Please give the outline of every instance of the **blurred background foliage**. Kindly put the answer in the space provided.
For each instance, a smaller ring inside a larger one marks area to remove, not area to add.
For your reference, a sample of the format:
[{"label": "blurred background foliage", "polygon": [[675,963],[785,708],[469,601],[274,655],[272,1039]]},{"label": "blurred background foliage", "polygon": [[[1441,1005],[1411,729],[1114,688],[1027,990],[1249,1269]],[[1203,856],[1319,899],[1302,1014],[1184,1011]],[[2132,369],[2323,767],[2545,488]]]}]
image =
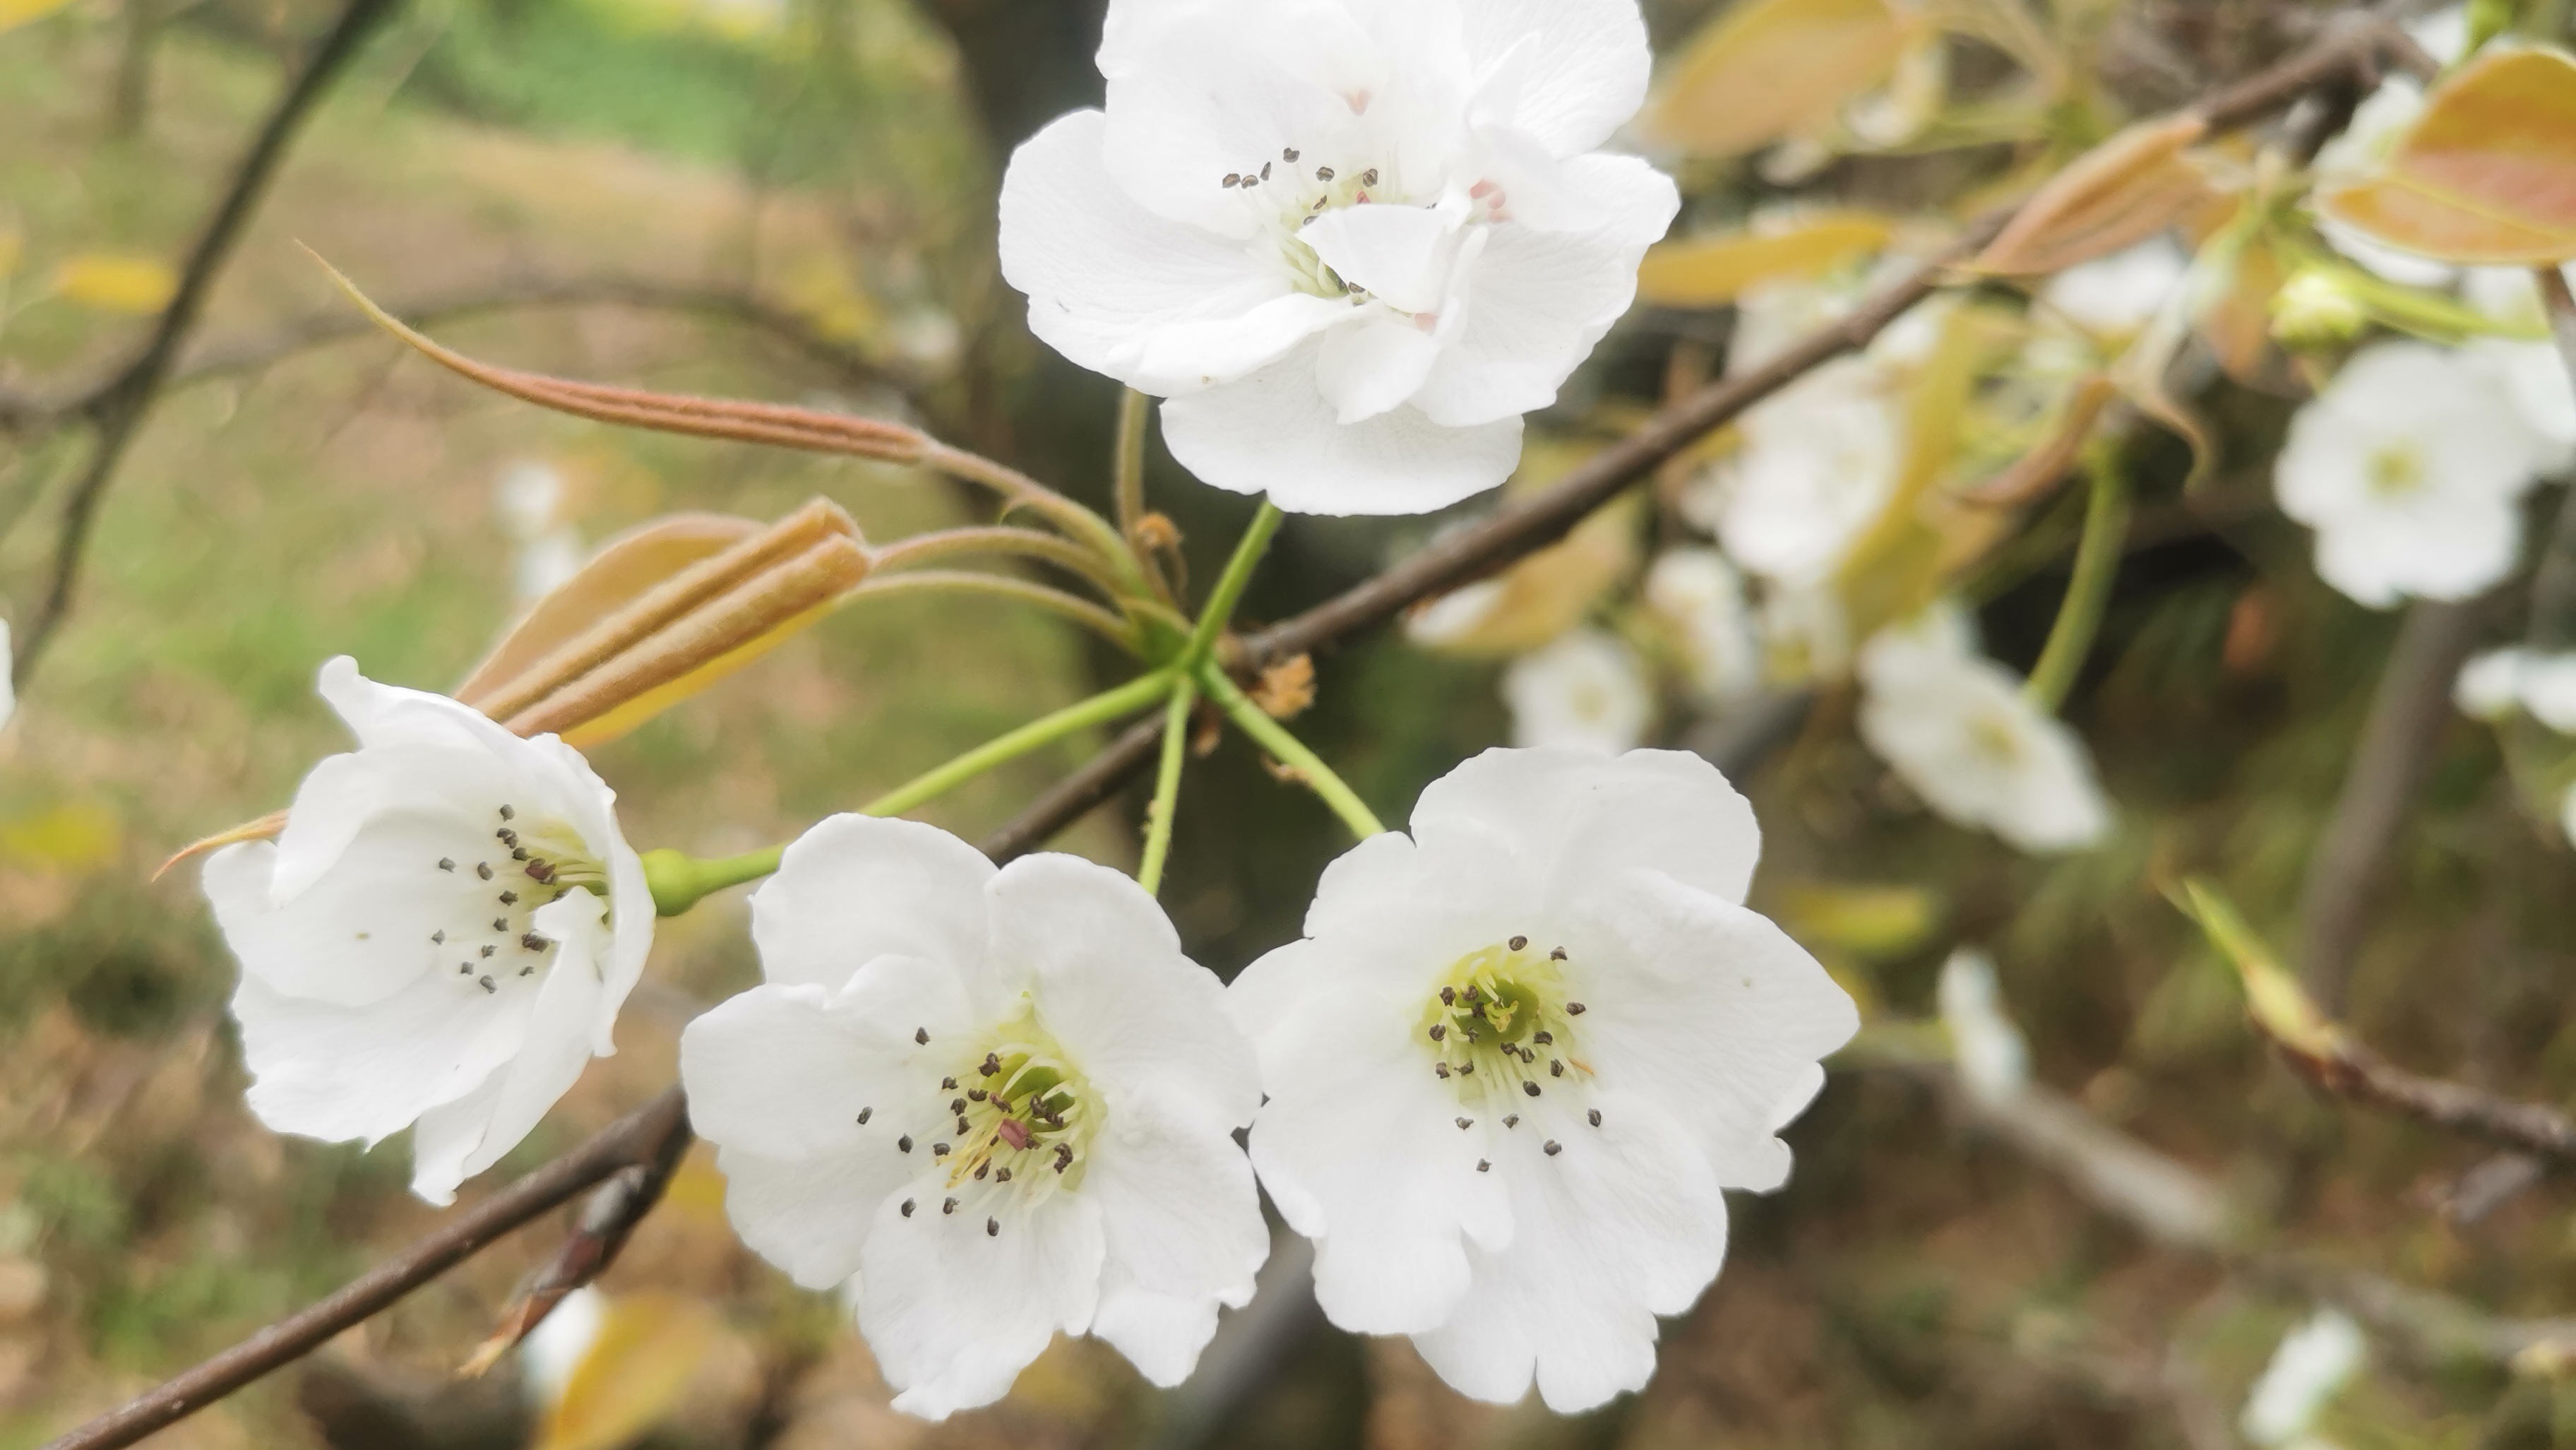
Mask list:
[{"label": "blurred background foliage", "polygon": [[[402,1152],[279,1141],[249,1119],[223,1005],[232,970],[185,874],[152,875],[178,844],[277,806],[340,733],[310,692],[320,660],[347,651],[379,678],[436,689],[458,680],[519,608],[519,539],[504,481],[533,464],[557,479],[545,525],[592,543],[675,508],[773,516],[822,493],[883,539],[960,519],[967,505],[936,480],[883,467],[608,430],[489,396],[365,336],[183,379],[159,408],[103,513],[84,600],[0,752],[0,1447],[31,1444],[341,1281],[431,1219],[403,1190]],[[2153,1242],[1963,1121],[1932,1078],[1856,1061],[1793,1132],[1801,1170],[1783,1195],[1739,1201],[1730,1265],[1698,1311],[1668,1326],[1661,1374],[1646,1393],[1574,1421],[1457,1400],[1401,1344],[1295,1323],[1213,1424],[1093,1344],[1059,1343],[1004,1404],[933,1428],[897,1417],[835,1303],[799,1292],[734,1244],[702,1158],[604,1284],[586,1357],[448,1377],[556,1229],[535,1227],[278,1379],[160,1436],[168,1447],[1057,1446],[2208,1446],[2307,1300]],[[336,308],[301,241],[387,301],[490,298],[438,332],[476,355],[585,378],[902,413],[1092,499],[1105,495],[1116,390],[1030,343],[992,260],[992,194],[1010,145],[1098,90],[1088,0],[418,0],[367,48],[305,135],[217,293],[197,358],[249,352]],[[2257,1236],[2516,1314],[2550,1314],[2576,1294],[2576,1218],[2547,1183],[2470,1222],[2440,1209],[2479,1150],[2319,1101],[2268,1062],[2227,968],[2161,894],[2186,871],[2213,874],[2276,937],[2285,931],[2395,628],[2314,580],[2304,533],[2268,512],[2266,468],[2293,400],[2221,380],[2199,402],[2221,438],[2222,474],[2188,507],[2178,442],[2133,448],[2142,524],[2069,712],[2097,753],[2121,823],[2099,851],[2036,862],[1928,816],[1853,738],[1848,692],[1827,691],[1751,788],[1769,841],[1758,897],[1886,1020],[1924,1018],[1953,944],[1986,944],[2043,1081],[2253,1204]],[[95,375],[131,342],[291,55],[331,17],[318,0],[0,0],[0,385],[39,389]],[[940,597],[849,610],[599,756],[637,843],[717,855],[774,840],[1087,690],[1106,662],[1058,627],[996,603]],[[2282,54],[2330,8],[2263,0],[2062,4],[2048,33],[2016,33],[2017,3],[1961,6],[1968,21],[1849,40],[1874,77],[1940,69],[1943,131],[1763,167],[1687,162],[1685,231],[1713,231],[1798,188],[1902,217],[2059,164],[2117,127]],[[2455,720],[2371,918],[2347,1016],[2399,1061],[2537,1099],[2576,1093],[2568,848],[2517,810],[2489,731]],[[1190,783],[1166,899],[1195,955],[1225,974],[1292,933],[1336,828],[1231,742]],[[1307,732],[1390,819],[1455,759],[1504,738],[1497,651],[1431,654],[1387,637],[1328,657]],[[2576,1445],[2576,1399],[2549,1381],[2384,1345],[2323,1428],[2351,1447]],[[503,1170],[538,1163],[668,1082],[678,1026],[755,975],[736,899],[670,923],[620,1043]],[[1561,471],[1711,365],[1731,314],[1671,297],[1632,316],[1536,428],[1524,483]],[[2026,671],[2063,595],[2082,502],[2071,490],[1972,586],[1992,650]],[[1414,547],[1442,522],[1294,521],[1246,614],[1278,619]],[[1605,612],[1676,525],[1668,498],[1606,514],[1548,568],[1530,638]],[[0,455],[0,573],[22,618],[49,539],[40,519],[78,449],[59,442]],[[773,304],[784,328],[681,305],[517,305],[532,280],[681,282]],[[1153,487],[1205,580],[1249,509],[1154,458]],[[971,837],[1081,759],[1065,748],[995,774],[925,812]],[[1659,55],[1688,57],[1713,0],[1649,0]],[[1134,850],[1133,801],[1071,831],[1062,846],[1123,863]],[[1658,738],[1698,740],[1704,712],[1676,685],[1658,701]]]}]

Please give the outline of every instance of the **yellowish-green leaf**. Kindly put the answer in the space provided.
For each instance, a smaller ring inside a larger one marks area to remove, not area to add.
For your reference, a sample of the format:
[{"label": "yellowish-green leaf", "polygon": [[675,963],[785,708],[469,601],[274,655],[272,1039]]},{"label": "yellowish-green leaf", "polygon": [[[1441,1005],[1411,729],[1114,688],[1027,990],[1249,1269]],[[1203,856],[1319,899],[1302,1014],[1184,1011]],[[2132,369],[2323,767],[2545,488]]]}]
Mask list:
[{"label": "yellowish-green leaf", "polygon": [[[1637,567],[1640,496],[1630,494],[1589,516],[1557,544],[1528,556],[1500,574],[1432,602],[1412,618],[1411,635],[1415,643],[1443,653],[1480,658],[1504,657],[1534,649],[1559,637],[1587,617],[1604,596]],[[1522,491],[1559,474],[1582,456],[1584,451],[1550,440],[1534,441],[1513,490]]]},{"label": "yellowish-green leaf", "polygon": [[1640,269],[1639,290],[1643,300],[1671,307],[1711,307],[1729,303],[1749,287],[1768,282],[1812,277],[1884,246],[1894,228],[1887,218],[1861,213],[1833,213],[1772,233],[1741,232],[1662,244],[1648,253]]},{"label": "yellowish-green leaf", "polygon": [[1952,569],[1981,554],[2011,525],[2009,513],[1968,505],[1938,487],[1960,456],[1963,421],[1971,415],[1970,402],[1986,360],[2016,334],[2000,317],[1974,306],[1959,306],[1945,318],[1939,338],[1914,377],[1905,401],[1906,450],[1897,488],[1871,528],[1856,543],[1839,571],[1839,587],[1853,639],[1864,639],[1881,626],[1912,615],[1940,593]]},{"label": "yellowish-green leaf", "polygon": [[2208,202],[2214,189],[2206,174],[2185,153],[2208,132],[2205,120],[2187,113],[2126,128],[2075,160],[2036,192],[1973,264],[1979,270],[2002,275],[2050,274],[2126,248],[2172,226]]},{"label": "yellowish-green leaf", "polygon": [[24,235],[14,227],[0,226],[0,281],[4,281],[13,275],[23,259],[24,249]]},{"label": "yellowish-green leaf", "polygon": [[2237,972],[2245,988],[2249,1013],[2265,1032],[2291,1050],[2315,1057],[2331,1057],[2342,1044],[2341,1030],[2330,1021],[2216,885],[2199,877],[2184,882],[2175,904],[2194,920]]},{"label": "yellowish-green leaf", "polygon": [[1885,960],[1905,955],[1924,946],[1939,923],[1942,910],[1940,898],[1926,888],[1910,886],[1862,886],[1804,883],[1790,887],[1783,899],[1783,923],[1794,937],[1812,950],[1842,952],[1867,960]]},{"label": "yellowish-green leaf", "polygon": [[0,34],[40,20],[67,7],[69,0],[0,0]]},{"label": "yellowish-green leaf", "polygon": [[1884,0],[1745,0],[1727,7],[1684,48],[1646,116],[1647,127],[1660,138],[1698,154],[1723,157],[1744,154],[1788,135],[1824,129],[1845,103],[1888,77],[1912,39],[1913,24]]},{"label": "yellowish-green leaf", "polygon": [[93,870],[114,858],[122,841],[119,819],[104,807],[92,801],[70,801],[0,826],[0,858],[15,864],[75,873]]},{"label": "yellowish-green leaf", "polygon": [[562,1398],[550,1409],[534,1450],[614,1450],[635,1441],[676,1410],[693,1376],[720,1338],[721,1327],[714,1309],[699,1300],[668,1294],[637,1294],[610,1301],[599,1332],[569,1378]]},{"label": "yellowish-green leaf", "polygon": [[153,314],[166,307],[177,289],[177,277],[167,264],[157,259],[133,255],[86,253],[67,259],[55,273],[52,290],[58,297],[95,310],[129,314]]},{"label": "yellowish-green leaf", "polygon": [[2456,263],[2479,265],[2535,265],[2576,259],[2576,59],[2550,50],[2511,48],[2487,52],[2436,86],[2416,123],[2375,173],[2319,193],[2318,204],[2323,213],[2395,249]]}]

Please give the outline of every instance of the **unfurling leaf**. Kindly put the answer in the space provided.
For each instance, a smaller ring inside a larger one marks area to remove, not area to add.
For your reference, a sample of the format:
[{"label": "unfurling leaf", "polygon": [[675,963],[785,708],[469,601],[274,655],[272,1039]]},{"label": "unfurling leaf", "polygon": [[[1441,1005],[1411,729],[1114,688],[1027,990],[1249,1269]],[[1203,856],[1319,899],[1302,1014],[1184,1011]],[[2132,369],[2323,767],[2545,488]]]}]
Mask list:
[{"label": "unfurling leaf", "polygon": [[694,1375],[720,1340],[723,1330],[713,1307],[694,1299],[668,1294],[636,1294],[611,1300],[598,1334],[573,1371],[535,1442],[536,1450],[611,1450],[632,1442],[676,1410]]},{"label": "unfurling leaf", "polygon": [[1646,124],[1657,136],[1698,154],[1723,157],[1743,154],[1786,136],[1827,126],[1846,102],[1887,78],[1903,54],[1915,28],[1884,0],[1748,0],[1730,7],[1689,43],[1673,66],[1663,92],[1647,109]]},{"label": "unfurling leaf", "polygon": [[177,289],[177,275],[162,261],[146,257],[90,253],[74,256],[60,265],[53,280],[53,293],[68,301],[100,311],[131,314],[153,314],[166,307]]},{"label": "unfurling leaf", "polygon": [[2208,132],[2205,120],[2184,113],[2124,129],[2076,160],[2035,193],[1972,265],[1978,270],[2001,275],[2036,275],[2056,272],[2123,249],[2165,230],[2210,201],[2214,188],[2206,175],[2185,153]]},{"label": "unfurling leaf", "polygon": [[2213,883],[2195,877],[2185,882],[2174,903],[2195,921],[2239,975],[2246,993],[2247,1009],[2258,1027],[2288,1050],[2317,1059],[2332,1058],[2343,1046],[2342,1031],[2324,1015],[2297,980],[2276,958],[2227,897]]},{"label": "unfurling leaf", "polygon": [[2424,111],[2378,171],[2320,193],[2317,204],[2326,215],[2399,250],[2461,264],[2533,266],[2576,258],[2576,60],[2551,50],[2505,49],[2485,54],[2445,79],[2427,98]]},{"label": "unfurling leaf", "polygon": [[1744,232],[1667,243],[1650,250],[1640,269],[1639,294],[1644,301],[1672,307],[1712,307],[1730,303],[1747,288],[1770,281],[1808,278],[1885,246],[1893,228],[1888,219],[1863,213],[1836,213],[1815,217],[1786,230],[1768,234]]},{"label": "unfurling leaf", "polygon": [[1937,894],[1920,886],[1864,886],[1806,883],[1790,886],[1783,899],[1783,921],[1795,938],[1812,949],[1842,952],[1867,960],[1886,960],[1904,956],[1924,946],[1941,920],[1943,905]]}]

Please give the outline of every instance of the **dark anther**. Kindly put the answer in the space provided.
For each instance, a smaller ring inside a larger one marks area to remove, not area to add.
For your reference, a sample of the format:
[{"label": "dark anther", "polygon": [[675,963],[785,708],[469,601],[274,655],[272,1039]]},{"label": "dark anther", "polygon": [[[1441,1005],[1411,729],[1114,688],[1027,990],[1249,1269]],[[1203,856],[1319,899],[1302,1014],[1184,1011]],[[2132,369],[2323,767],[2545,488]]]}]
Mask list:
[{"label": "dark anther", "polygon": [[1462,1131],[1471,1127],[1473,1119],[1462,1116],[1455,1120],[1457,1127]]},{"label": "dark anther", "polygon": [[1508,939],[1507,945],[1509,950],[1516,952],[1526,949],[1529,939],[1523,935],[1516,935]]},{"label": "dark anther", "polygon": [[997,1183],[1006,1183],[1012,1180],[1011,1170],[1006,1167],[998,1170],[994,1178]]},{"label": "dark anther", "polygon": [[476,869],[478,876],[485,881],[494,880],[494,872],[488,863],[478,863]]},{"label": "dark anther", "polygon": [[931,1146],[935,1157],[945,1157],[951,1150],[951,1145],[945,1142],[936,1142]]},{"label": "dark anther", "polygon": [[988,1237],[998,1237],[999,1227],[997,1219],[988,1216],[986,1229]]},{"label": "dark anther", "polygon": [[1569,1002],[1564,1010],[1570,1015],[1581,1015],[1587,1011],[1585,1004],[1577,1002]]},{"label": "dark anther", "polygon": [[990,1173],[992,1165],[989,1160],[978,1165],[973,1177],[978,1181],[985,1179]]},{"label": "dark anther", "polygon": [[487,959],[496,954],[497,946],[487,944],[479,948],[478,953],[479,957]]},{"label": "dark anther", "polygon": [[856,1119],[858,1124],[863,1125],[868,1123],[872,1115],[872,1107],[866,1107],[859,1112]]},{"label": "dark anther", "polygon": [[446,939],[443,929],[434,932],[431,939],[434,945],[443,945]]},{"label": "dark anther", "polygon": [[541,884],[551,884],[555,877],[555,869],[550,864],[543,861],[532,861],[525,867],[525,874]]},{"label": "dark anther", "polygon": [[916,1207],[916,1201],[908,1198],[901,1204],[901,1212],[903,1217],[908,1218],[912,1216]]},{"label": "dark anther", "polygon": [[1474,1069],[1474,1063],[1460,1064],[1457,1070],[1461,1075],[1469,1075],[1473,1073]]},{"label": "dark anther", "polygon": [[1293,163],[1299,159],[1299,153],[1294,147],[1282,149],[1282,161]]},{"label": "dark anther", "polygon": [[1554,1041],[1551,1031],[1541,1030],[1535,1033],[1532,1040],[1539,1045],[1552,1045]]},{"label": "dark anther", "polygon": [[1490,1172],[1491,1163],[1487,1160],[1479,1160],[1476,1171],[1480,1173]]},{"label": "dark anther", "polygon": [[531,860],[531,853],[524,847],[517,847],[512,850],[511,859],[520,862],[525,862]]},{"label": "dark anther", "polygon": [[965,1103],[965,1098],[952,1099],[950,1112],[962,1116]]},{"label": "dark anther", "polygon": [[1524,1081],[1523,1088],[1526,1095],[1533,1097],[1539,1096],[1541,1091],[1538,1084],[1533,1081]]},{"label": "dark anther", "polygon": [[[969,1089],[966,1094],[966,1098],[980,1103],[988,1099],[988,1092],[981,1088]],[[949,1080],[946,1085],[954,1087],[953,1080]]]},{"label": "dark anther", "polygon": [[533,965],[522,968],[518,974],[520,977],[524,978],[532,975],[535,969]]},{"label": "dark anther", "polygon": [[908,1134],[898,1138],[898,1145],[899,1151],[909,1154],[913,1147],[913,1140]]},{"label": "dark anther", "polygon": [[1602,1118],[1601,1112],[1596,1108],[1588,1111],[1587,1116],[1590,1125],[1596,1127],[1600,1126]]},{"label": "dark anther", "polygon": [[1428,1034],[1431,1040],[1436,1041],[1444,1040],[1447,1034],[1446,1024],[1435,1024],[1429,1030]]},{"label": "dark anther", "polygon": [[1222,179],[1221,186],[1225,188],[1232,188],[1241,184],[1242,178],[1239,174],[1229,173]]},{"label": "dark anther", "polygon": [[980,1066],[978,1070],[981,1075],[989,1077],[997,1074],[1000,1070],[997,1055],[989,1054]]},{"label": "dark anther", "polygon": [[960,1115],[956,1120],[956,1130],[960,1136],[964,1136],[970,1134],[970,1125],[964,1116]]},{"label": "dark anther", "polygon": [[533,932],[522,934],[520,944],[526,951],[544,951],[548,944],[545,938]]},{"label": "dark anther", "polygon": [[1543,1144],[1543,1152],[1549,1156],[1555,1156],[1561,1152],[1561,1145],[1552,1139]]},{"label": "dark anther", "polygon": [[914,1038],[917,1045],[926,1045],[929,1039],[926,1029],[917,1027]]},{"label": "dark anther", "polygon": [[493,979],[489,976],[484,976],[479,979],[479,984],[488,994],[497,992],[497,987]]},{"label": "dark anther", "polygon": [[1551,1059],[1550,1068],[1552,1076],[1563,1077],[1564,1069],[1561,1060]]},{"label": "dark anther", "polygon": [[472,963],[468,963],[461,963],[459,967],[459,973],[465,975],[471,975],[473,971]]},{"label": "dark anther", "polygon": [[506,932],[509,924],[507,916],[493,919],[493,930],[497,932]]},{"label": "dark anther", "polygon": [[1370,168],[1363,172],[1360,181],[1363,186],[1376,186],[1379,181],[1379,171],[1375,168]]},{"label": "dark anther", "polygon": [[1552,961],[1566,961],[1568,954],[1562,946],[1552,948],[1550,955]]},{"label": "dark anther", "polygon": [[1472,984],[1463,994],[1465,1000],[1472,1004],[1480,1002],[1482,998],[1481,990]]},{"label": "dark anther", "polygon": [[506,890],[499,895],[499,902],[505,906],[511,906],[517,904],[520,898],[516,892]]},{"label": "dark anther", "polygon": [[1329,182],[1335,177],[1334,169],[1328,166],[1318,167],[1315,174],[1318,181]]},{"label": "dark anther", "polygon": [[1451,1076],[1449,1065],[1444,1061],[1435,1064],[1435,1073],[1438,1078],[1445,1080]]},{"label": "dark anther", "polygon": [[1520,1120],[1519,1115],[1513,1114],[1505,1116],[1504,1123],[1507,1129],[1516,1128],[1517,1124]]},{"label": "dark anther", "polygon": [[1445,1006],[1454,1006],[1458,997],[1454,988],[1444,986],[1440,991],[1441,1000]]},{"label": "dark anther", "polygon": [[943,1076],[940,1086],[944,1090],[954,1090],[958,1085],[957,1080],[950,1076]]},{"label": "dark anther", "polygon": [[437,867],[442,871],[453,872],[456,868],[456,864],[452,858],[441,858]]},{"label": "dark anther", "polygon": [[507,846],[517,847],[519,843],[518,834],[513,830],[505,827],[495,831],[495,836]]},{"label": "dark anther", "polygon": [[510,804],[504,804],[499,807],[498,815],[506,822],[515,819],[515,810]]},{"label": "dark anther", "polygon": [[942,1209],[943,1215],[953,1214],[957,1206],[957,1198],[949,1197],[944,1200]]},{"label": "dark anther", "polygon": [[1271,173],[1271,163],[1265,162],[1259,174],[1260,179],[1267,181]]}]

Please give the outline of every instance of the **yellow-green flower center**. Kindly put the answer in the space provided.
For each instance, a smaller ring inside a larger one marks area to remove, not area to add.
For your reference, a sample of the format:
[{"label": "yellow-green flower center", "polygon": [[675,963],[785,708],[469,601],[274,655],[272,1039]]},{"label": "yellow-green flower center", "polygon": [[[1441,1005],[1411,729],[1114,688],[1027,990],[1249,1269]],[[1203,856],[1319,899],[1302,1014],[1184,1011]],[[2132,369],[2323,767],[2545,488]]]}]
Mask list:
[{"label": "yellow-green flower center", "polygon": [[1588,1083],[1594,1070],[1581,1056],[1576,1021],[1588,1008],[1569,994],[1569,954],[1559,946],[1536,946],[1524,935],[1461,956],[1444,974],[1422,1013],[1419,1038],[1433,1050],[1435,1074],[1457,1086],[1462,1099],[1540,1097],[1553,1086],[1571,1088]]}]

